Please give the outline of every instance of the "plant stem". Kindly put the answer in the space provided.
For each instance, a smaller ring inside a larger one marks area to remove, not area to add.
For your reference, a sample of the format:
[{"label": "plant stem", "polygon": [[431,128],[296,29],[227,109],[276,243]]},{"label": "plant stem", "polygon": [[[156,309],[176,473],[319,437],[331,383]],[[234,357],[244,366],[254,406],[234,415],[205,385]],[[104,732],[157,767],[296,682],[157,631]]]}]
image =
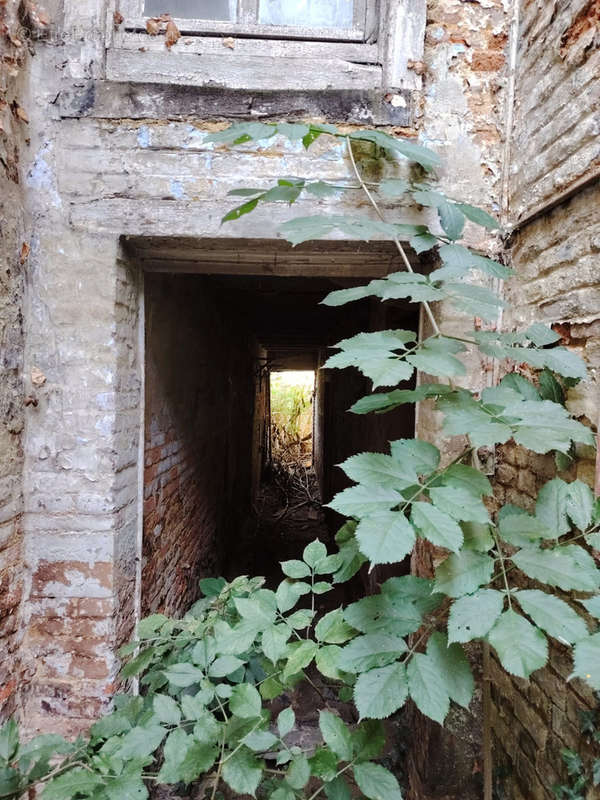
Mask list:
[{"label": "plant stem", "polygon": [[[372,194],[366,185],[358,169],[353,153],[350,139],[346,136],[347,147],[352,165],[357,178],[362,188],[381,221],[386,222],[385,218]],[[441,332],[428,302],[421,301],[434,331],[435,335],[439,336]],[[415,273],[407,256],[405,251],[398,238],[395,236],[393,240],[399,252],[406,268],[411,273]]]},{"label": "plant stem", "polygon": [[[354,763],[353,760],[335,774],[333,780],[352,767]],[[314,800],[321,792],[325,788],[325,784],[324,784],[309,796],[308,800]]]},{"label": "plant stem", "polygon": [[509,610],[512,610],[511,594],[507,578],[507,571],[505,565],[505,557],[498,537],[494,526],[491,527],[493,537],[496,544],[496,549],[500,562],[503,579],[507,594]]},{"label": "plant stem", "polygon": [[400,510],[400,511],[404,512],[412,502],[414,500],[421,495],[423,491],[445,472],[448,469],[455,464],[460,462],[464,457],[471,453],[474,448],[471,446],[461,453],[443,468],[434,472],[425,483],[421,485],[418,491],[413,494],[410,498],[405,501]]}]

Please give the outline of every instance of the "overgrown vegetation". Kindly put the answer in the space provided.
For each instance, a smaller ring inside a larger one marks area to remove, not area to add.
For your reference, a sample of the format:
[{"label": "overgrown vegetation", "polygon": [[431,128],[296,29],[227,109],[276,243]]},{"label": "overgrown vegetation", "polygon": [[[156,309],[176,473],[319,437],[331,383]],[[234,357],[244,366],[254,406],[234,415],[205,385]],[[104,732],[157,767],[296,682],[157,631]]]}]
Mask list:
[{"label": "overgrown vegetation", "polygon": [[[275,592],[262,588],[261,579],[241,577],[228,584],[216,579],[202,581],[203,597],[181,621],[154,615],[140,624],[137,641],[124,648],[124,677],[141,676],[142,696],[117,698],[115,711],[92,726],[90,737],[70,744],[50,735],[19,746],[17,725],[8,722],[0,737],[0,797],[16,798],[34,782],[45,781],[44,800],[145,798],[150,782],[177,784],[200,779],[204,795],[216,800],[224,784],[235,794],[254,794],[274,800],[350,800],[352,783],[369,800],[400,800],[398,780],[376,760],[383,745],[382,721],[411,699],[422,713],[443,725],[451,704],[470,705],[474,682],[463,645],[476,640],[487,641],[508,673],[525,678],[548,662],[548,636],[573,647],[573,676],[600,690],[600,633],[590,619],[600,619],[600,574],[590,549],[600,547],[600,504],[585,483],[555,478],[542,486],[533,515],[509,504],[493,519],[484,501],[493,492],[488,478],[476,468],[478,450],[511,440],[537,453],[555,452],[560,466],[581,446],[593,447],[592,430],[571,417],[563,403],[563,391],[587,375],[579,357],[556,344],[559,337],[543,324],[507,333],[468,326],[461,337],[440,330],[428,302],[443,299],[470,315],[494,322],[503,300],[487,288],[471,282],[472,275],[506,278],[512,273],[505,265],[470,251],[461,241],[466,220],[494,230],[498,224],[487,213],[443,195],[430,180],[439,158],[429,150],[373,130],[343,134],[332,126],[247,123],[210,136],[213,142],[233,145],[282,135],[308,146],[323,134],[343,139],[355,178],[344,186],[284,177],[273,188],[235,190],[246,201],[224,218],[233,221],[266,201],[294,202],[304,191],[322,198],[345,190],[364,193],[379,219],[326,215],[293,219],[280,229],[294,245],[336,230],[363,240],[379,234],[395,241],[407,269],[360,287],[332,292],[323,302],[334,306],[368,296],[423,303],[434,333],[420,342],[415,332],[397,329],[360,334],[340,342],[326,367],[358,369],[384,390],[356,401],[353,414],[381,412],[430,397],[444,417],[444,435],[465,437],[469,444],[449,463],[442,464],[440,448],[419,439],[391,441],[389,453],[360,453],[341,465],[355,485],[338,494],[329,505],[349,519],[336,536],[338,552],[330,555],[319,541],[311,543],[299,559],[282,563],[285,578]],[[289,708],[271,720],[269,701],[305,679],[310,665],[338,686],[339,698],[355,705],[361,723],[351,727],[325,707],[319,716],[323,744],[311,753],[285,743],[295,721]],[[377,594],[317,617],[314,598],[353,576],[363,563],[386,564],[404,560],[420,537],[447,551],[432,580],[409,576],[388,579]],[[480,394],[455,387],[451,381],[467,371],[460,357],[469,347],[502,361],[509,374]],[[364,181],[352,149],[356,143],[373,147],[390,162],[401,155],[421,168],[414,179],[387,177],[375,185]],[[437,214],[432,227],[385,221],[378,202],[407,196]],[[415,251],[434,250],[442,265],[428,276],[414,273],[399,240],[408,237]],[[410,390],[388,389],[412,376],[415,368],[442,379]],[[544,371],[533,383],[510,367],[523,363]],[[556,588],[571,592],[569,603],[557,595]]]},{"label": "overgrown vegetation", "polygon": [[314,372],[291,372],[271,372],[270,387],[271,435],[272,459],[283,463],[289,460],[311,466],[312,436]]}]

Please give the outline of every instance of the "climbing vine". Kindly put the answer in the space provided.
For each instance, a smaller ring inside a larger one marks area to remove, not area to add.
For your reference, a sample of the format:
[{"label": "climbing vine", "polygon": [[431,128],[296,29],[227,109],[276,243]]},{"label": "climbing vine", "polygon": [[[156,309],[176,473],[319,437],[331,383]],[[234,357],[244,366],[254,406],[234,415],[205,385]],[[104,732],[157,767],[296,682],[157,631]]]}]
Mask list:
[{"label": "climbing vine", "polygon": [[[542,324],[507,333],[466,326],[460,337],[441,329],[428,304],[442,299],[468,315],[494,323],[504,300],[472,277],[509,278],[510,268],[470,250],[462,240],[466,220],[494,231],[499,225],[488,213],[442,194],[431,177],[440,160],[432,151],[378,131],[362,130],[346,134],[329,125],[243,123],[207,137],[212,143],[232,146],[282,135],[307,147],[323,135],[343,141],[354,178],[334,184],[286,176],[271,187],[237,189],[230,193],[245,200],[222,220],[232,222],[266,202],[294,203],[303,193],[322,198],[348,191],[362,192],[377,217],[329,215],[293,218],[279,230],[293,245],[337,231],[362,240],[378,236],[394,241],[406,269],[361,286],[332,292],[323,302],[333,307],[367,297],[422,303],[433,333],[422,340],[414,331],[394,330],[361,333],[339,342],[325,367],[359,369],[379,389],[354,403],[354,414],[378,413],[430,398],[444,418],[443,435],[463,437],[469,444],[449,463],[442,463],[440,448],[418,438],[390,442],[389,452],[355,454],[340,466],[355,485],[339,493],[328,505],[349,519],[336,536],[337,553],[316,540],[297,559],[282,563],[284,578],[275,592],[265,588],[261,578],[205,579],[199,584],[204,595],[181,620],[155,615],[139,623],[137,640],[123,648],[123,678],[140,677],[141,695],[117,697],[114,711],[93,724],[89,736],[70,743],[50,734],[21,745],[16,724],[9,721],[0,732],[0,797],[18,798],[29,785],[45,782],[44,800],[145,798],[152,782],[175,784],[199,781],[204,796],[216,800],[225,784],[235,795],[249,794],[276,800],[348,800],[356,790],[371,800],[401,800],[401,791],[395,776],[377,761],[384,744],[382,721],[411,699],[422,713],[443,725],[452,702],[468,708],[475,684],[463,645],[476,640],[490,643],[505,671],[525,679],[548,662],[548,637],[573,648],[573,676],[600,690],[600,612],[600,575],[591,550],[600,547],[600,504],[586,483],[553,478],[540,489],[534,514],[509,504],[492,517],[484,500],[493,493],[489,479],[476,467],[478,451],[512,440],[535,453],[554,452],[560,468],[569,462],[577,445],[593,445],[592,430],[571,417],[563,402],[564,390],[586,377],[585,365],[575,354],[557,345],[558,335]],[[446,552],[432,580],[411,576],[389,578],[376,593],[321,616],[315,612],[315,597],[350,579],[366,561],[372,566],[403,561],[421,538]],[[290,707],[271,717],[270,701],[301,682],[311,680],[308,670],[317,670],[357,712],[359,723],[351,726],[325,706],[319,713],[321,745],[311,749],[289,743],[296,719]],[[456,387],[452,381],[467,372],[461,357],[471,348],[509,364],[526,364],[540,372],[532,382],[515,370],[479,393]],[[412,176],[366,180],[353,147],[375,148],[391,166],[398,157],[413,162]],[[435,224],[409,224],[385,219],[380,203],[406,197],[435,213]],[[401,242],[407,239],[416,253],[431,251],[441,265],[427,276],[414,271]],[[416,369],[440,379],[408,389],[390,388],[412,377]]]}]

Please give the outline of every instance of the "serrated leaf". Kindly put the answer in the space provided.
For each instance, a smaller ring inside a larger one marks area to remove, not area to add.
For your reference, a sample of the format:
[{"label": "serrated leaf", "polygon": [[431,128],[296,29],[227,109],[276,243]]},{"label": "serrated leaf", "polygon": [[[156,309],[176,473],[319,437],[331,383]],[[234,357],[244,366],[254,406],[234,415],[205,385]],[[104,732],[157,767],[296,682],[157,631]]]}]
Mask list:
[{"label": "serrated leaf", "polygon": [[383,719],[391,715],[405,703],[408,692],[406,669],[403,663],[397,662],[384,667],[373,669],[363,673],[359,676],[354,688],[354,701],[361,718]]},{"label": "serrated leaf", "polygon": [[199,581],[199,588],[206,597],[215,597],[219,595],[222,590],[226,585],[226,582],[224,578],[204,578]]},{"label": "serrated leaf", "polygon": [[516,373],[510,373],[504,376],[500,382],[500,386],[510,388],[522,395],[525,399],[535,401],[541,399],[553,399],[551,398],[545,398],[541,395],[533,384],[528,380],[522,376]]},{"label": "serrated leaf", "polygon": [[450,608],[448,623],[448,641],[464,643],[477,638],[483,638],[493,626],[503,610],[504,598],[501,592],[491,589],[481,589],[473,594],[461,597],[453,602]]},{"label": "serrated leaf", "polygon": [[442,725],[449,710],[450,698],[444,687],[439,675],[436,662],[430,655],[416,652],[410,660],[407,667],[408,683],[411,698],[421,712]]},{"label": "serrated leaf", "polygon": [[422,621],[423,612],[412,599],[407,599],[390,594],[383,594],[369,596],[349,605],[344,611],[344,619],[357,630],[364,633],[383,633],[401,637],[418,630]]},{"label": "serrated leaf", "polygon": [[433,632],[429,639],[426,654],[436,665],[438,673],[444,688],[451,700],[465,708],[469,707],[474,692],[474,681],[470,666],[463,649],[459,644],[449,644],[446,636],[439,632]]},{"label": "serrated leaf", "polygon": [[452,554],[436,569],[434,590],[452,597],[457,598],[467,594],[473,594],[481,585],[489,582],[494,570],[494,559],[485,554],[468,550],[464,550],[456,554]]},{"label": "serrated leaf", "polygon": [[338,767],[338,759],[334,753],[329,749],[325,747],[319,747],[309,759],[309,764],[312,775],[319,778],[324,781],[330,781],[336,776]]},{"label": "serrated leaf", "polygon": [[393,198],[397,198],[402,196],[409,190],[410,186],[409,182],[404,179],[385,179],[379,183],[379,191],[384,197]]},{"label": "serrated leaf", "polygon": [[390,135],[378,130],[360,130],[350,134],[350,139],[356,139],[370,141],[382,148],[393,154],[399,154],[408,159],[420,164],[425,170],[429,171],[441,165],[441,159],[434,151],[404,139]]},{"label": "serrated leaf", "polygon": [[566,483],[560,479],[554,479],[543,485],[538,494],[536,505],[536,517],[542,521],[549,529],[559,535],[567,533],[571,527],[567,518],[567,511],[568,487]]},{"label": "serrated leaf", "polygon": [[368,285],[336,290],[328,294],[321,302],[321,304],[334,307],[340,306],[372,295],[375,291]]},{"label": "serrated leaf", "polygon": [[284,613],[295,606],[301,596],[310,592],[310,585],[304,582],[296,582],[286,579],[279,584],[276,593],[276,599],[278,610]]},{"label": "serrated leaf", "polygon": [[301,579],[310,576],[311,570],[307,564],[299,560],[290,560],[281,562],[281,567],[284,574],[293,579]]},{"label": "serrated leaf", "polygon": [[256,688],[252,684],[245,683],[234,686],[229,702],[229,708],[232,714],[243,719],[252,719],[259,716],[262,707],[262,703],[260,695]]},{"label": "serrated leaf", "polygon": [[464,489],[477,496],[485,495],[490,496],[494,493],[490,482],[486,476],[480,471],[467,465],[461,464],[452,464],[443,470],[440,475],[439,480],[444,485]]},{"label": "serrated leaf", "polygon": [[352,673],[358,673],[385,666],[399,658],[408,648],[403,638],[380,633],[361,636],[356,638],[340,651],[337,664],[341,670]]},{"label": "serrated leaf", "polygon": [[566,512],[573,523],[578,529],[584,531],[591,525],[594,505],[594,496],[592,491],[588,485],[579,480],[576,480],[568,484],[566,498]]},{"label": "serrated leaf", "polygon": [[225,781],[233,791],[242,795],[249,794],[254,796],[263,774],[263,770],[264,762],[256,758],[248,748],[243,747],[235,752],[234,752],[224,760],[222,768],[222,776]]},{"label": "serrated leaf", "polygon": [[600,633],[596,633],[583,640],[575,645],[573,656],[574,666],[572,676],[581,678],[589,684],[595,691],[600,691]]},{"label": "serrated leaf", "polygon": [[488,635],[488,640],[494,648],[503,667],[510,673],[522,678],[528,678],[532,672],[543,667],[548,659],[548,646],[546,638],[542,632],[531,624],[522,616],[509,608],[501,615]]},{"label": "serrated leaf", "polygon": [[318,647],[317,643],[309,640],[301,643],[293,652],[289,657],[283,672],[283,680],[285,681],[308,666],[312,661],[317,653]]},{"label": "serrated leaf", "polygon": [[259,122],[244,122],[232,124],[224,130],[208,134],[203,141],[209,143],[228,144],[228,145],[237,143],[241,141],[256,140],[271,138],[277,132],[277,126]]},{"label": "serrated leaf", "polygon": [[354,777],[357,784],[364,796],[370,800],[402,800],[402,796],[398,782],[395,776],[381,765],[368,762],[364,762],[359,764],[355,764],[353,768]]},{"label": "serrated leaf", "polygon": [[351,480],[366,485],[372,485],[392,489],[401,489],[416,482],[417,476],[411,464],[382,453],[375,453],[365,452],[350,457],[339,466]]},{"label": "serrated leaf", "polygon": [[301,756],[294,758],[291,762],[286,775],[286,781],[293,789],[300,790],[307,784],[310,777],[310,766],[307,759],[303,754]]},{"label": "serrated leaf", "polygon": [[496,230],[501,227],[497,220],[492,217],[489,213],[477,207],[475,207],[469,204],[461,203],[460,202],[459,207],[462,212],[468,219],[476,224],[491,230]]},{"label": "serrated leaf", "polygon": [[229,221],[234,221],[238,219],[242,216],[254,210],[258,204],[259,200],[258,197],[248,201],[245,203],[231,210],[221,218],[221,222],[222,224]]},{"label": "serrated leaf", "polygon": [[530,577],[543,583],[567,590],[574,589],[591,592],[596,591],[600,585],[600,574],[591,555],[584,549],[576,545],[568,545],[549,549],[529,548],[518,551],[512,558],[513,562]]},{"label": "serrated leaf", "polygon": [[290,636],[291,632],[288,626],[282,624],[273,626],[265,630],[262,634],[262,646],[266,657],[275,663],[286,655],[288,650],[287,643]]},{"label": "serrated leaf", "polygon": [[544,538],[554,538],[558,536],[556,532],[548,529],[547,525],[543,521],[524,512],[500,516],[498,522],[499,533],[502,539],[515,546],[522,547],[526,547],[535,543]]},{"label": "serrated leaf", "polygon": [[10,719],[3,724],[0,728],[0,758],[7,762],[12,761],[16,754],[19,746],[19,729],[15,719]]},{"label": "serrated leaf", "polygon": [[360,550],[374,565],[398,562],[405,558],[412,550],[416,541],[416,537],[414,529],[403,513],[396,511],[387,511],[362,518],[356,530],[356,537]]},{"label": "serrated leaf", "polygon": [[303,558],[310,568],[315,568],[321,560],[323,560],[327,555],[327,550],[325,545],[317,539],[306,546],[303,552]]},{"label": "serrated leaf", "polygon": [[374,411],[387,411],[407,403],[415,403],[430,397],[437,397],[453,392],[453,388],[443,384],[424,384],[419,385],[415,390],[394,390],[390,392],[370,394],[357,401],[349,410],[357,414],[361,414],[370,413]]},{"label": "serrated leaf", "polygon": [[[417,439],[403,439],[390,442],[390,447],[393,458],[398,462],[403,462],[410,466],[411,475],[424,475],[434,471],[438,467],[440,459],[440,453],[439,449],[429,442]],[[410,482],[416,482],[416,479]]]},{"label": "serrated leaf", "polygon": [[544,399],[563,405],[565,400],[564,392],[562,386],[556,379],[551,371],[546,368],[539,375],[540,396]]},{"label": "serrated leaf", "polygon": [[97,775],[87,769],[81,768],[75,768],[53,778],[47,783],[44,789],[44,797],[48,800],[70,800],[78,795],[92,796],[98,787],[102,786],[103,782],[99,775]]},{"label": "serrated leaf", "polygon": [[135,758],[143,758],[152,754],[159,746],[167,732],[165,729],[157,725],[149,727],[136,726],[125,734],[120,743],[119,748],[115,755],[124,760]]},{"label": "serrated leaf", "polygon": [[444,285],[453,306],[466,313],[493,322],[497,319],[499,309],[505,306],[504,301],[496,294],[485,287],[475,285],[463,282],[449,282]]},{"label": "serrated leaf", "polygon": [[345,642],[352,638],[355,633],[354,629],[345,622],[342,609],[336,609],[326,614],[317,624],[315,628],[315,634],[318,640],[324,642],[334,644],[340,644]]},{"label": "serrated leaf", "polygon": [[336,715],[328,711],[321,710],[319,714],[319,727],[324,740],[326,744],[337,757],[342,761],[351,761],[353,753],[351,734],[349,730],[341,719]]},{"label": "serrated leaf", "polygon": [[456,521],[430,503],[420,502],[413,502],[411,513],[411,521],[423,537],[427,539],[437,546],[444,547],[457,553],[463,543],[463,533]]},{"label": "serrated leaf", "polygon": [[255,730],[247,734],[243,739],[245,745],[255,752],[266,752],[278,742],[278,737],[273,734],[269,731],[259,730]]},{"label": "serrated leaf", "polygon": [[315,658],[315,663],[318,671],[324,676],[336,681],[343,680],[344,676],[338,667],[338,659],[341,648],[336,645],[320,646]]},{"label": "serrated leaf", "polygon": [[285,737],[294,728],[295,722],[295,714],[293,708],[289,707],[280,712],[277,719],[277,726],[279,734],[281,738]]},{"label": "serrated leaf", "polygon": [[597,595],[591,598],[579,601],[586,609],[591,615],[600,620],[600,595]]},{"label": "serrated leaf", "polygon": [[459,375],[466,374],[466,367],[462,362],[449,352],[445,352],[436,346],[435,347],[434,341],[426,340],[415,354],[407,356],[406,360],[418,369],[432,375],[436,376],[453,377]]},{"label": "serrated leaf", "polygon": [[448,237],[453,240],[457,240],[461,237],[464,227],[465,221],[465,217],[458,205],[446,201],[437,206],[439,220],[442,228]]},{"label": "serrated leaf", "polygon": [[305,190],[316,197],[321,198],[332,196],[340,191],[340,187],[331,185],[322,181],[315,181],[317,182],[306,184]]},{"label": "serrated leaf", "polygon": [[570,606],[559,598],[542,591],[535,590],[522,590],[513,592],[523,611],[530,616],[535,624],[551,636],[558,639],[564,643],[572,644],[585,637],[589,634],[586,624],[580,615]]},{"label": "serrated leaf", "polygon": [[339,776],[325,785],[324,789],[327,800],[351,800],[351,792],[349,787],[342,776]]},{"label": "serrated leaf", "polygon": [[169,696],[161,694],[155,694],[153,698],[153,709],[159,720],[165,723],[177,725],[181,719],[181,711],[177,702]]},{"label": "serrated leaf", "polygon": [[357,485],[344,490],[336,495],[330,503],[325,505],[345,516],[363,517],[390,509],[405,500],[400,493],[393,490],[370,486]]},{"label": "serrated leaf", "polygon": [[232,655],[224,655],[217,658],[210,667],[208,674],[214,678],[221,678],[230,675],[244,665],[244,661]]},{"label": "serrated leaf", "polygon": [[460,521],[471,521],[485,523],[489,522],[489,513],[478,495],[460,487],[447,486],[436,488],[429,488],[429,494],[433,504],[441,511]]}]

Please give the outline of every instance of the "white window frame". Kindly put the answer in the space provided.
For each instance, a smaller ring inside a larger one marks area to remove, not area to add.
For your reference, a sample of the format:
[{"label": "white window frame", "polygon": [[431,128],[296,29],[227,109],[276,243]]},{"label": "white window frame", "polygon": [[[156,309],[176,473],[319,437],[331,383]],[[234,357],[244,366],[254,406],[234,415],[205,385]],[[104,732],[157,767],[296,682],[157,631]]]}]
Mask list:
[{"label": "white window frame", "polygon": [[[363,0],[365,22],[348,31],[261,25],[250,22],[209,21],[173,18],[183,36],[170,51],[166,49],[163,35],[149,36],[145,29],[147,18],[141,15],[145,0],[108,0],[107,6],[105,78],[110,81],[155,84],[170,84],[249,91],[368,91],[413,90],[421,88],[421,76],[411,69],[410,62],[422,62],[426,16],[426,0]],[[258,0],[237,0],[238,3],[258,3]],[[124,21],[114,26],[115,14]],[[231,37],[233,41],[225,43],[225,37]]]},{"label": "white window frame", "polygon": [[[350,28],[317,28],[297,26],[281,26],[258,23],[259,0],[237,0],[237,21],[192,19],[173,17],[174,21],[183,35],[222,34],[258,38],[296,39],[307,40],[353,42],[373,42],[377,39],[378,0],[354,0],[354,25]],[[145,0],[121,0],[120,11],[124,18],[125,29],[132,31],[144,31],[147,18],[144,14]],[[164,7],[168,8],[170,0],[165,0]]]}]

